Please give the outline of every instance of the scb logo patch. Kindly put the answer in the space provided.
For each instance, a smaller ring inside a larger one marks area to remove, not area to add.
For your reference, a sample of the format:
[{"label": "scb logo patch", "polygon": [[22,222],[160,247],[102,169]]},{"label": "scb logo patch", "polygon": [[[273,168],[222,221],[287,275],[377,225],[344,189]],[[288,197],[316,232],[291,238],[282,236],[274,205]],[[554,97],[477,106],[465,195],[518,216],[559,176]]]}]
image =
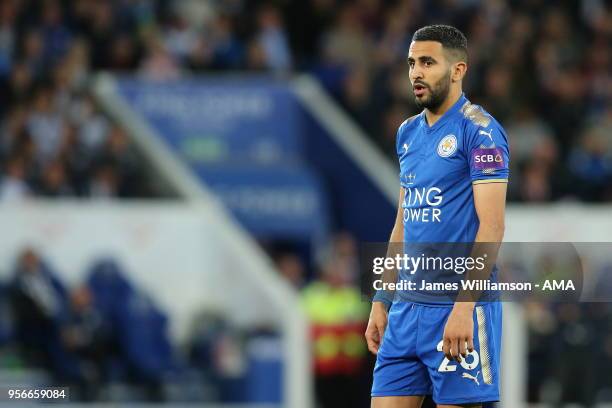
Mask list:
[{"label": "scb logo patch", "polygon": [[494,169],[500,169],[504,168],[504,164],[503,153],[501,149],[497,147],[492,148],[477,148],[472,151],[472,164],[473,168],[477,170]]},{"label": "scb logo patch", "polygon": [[438,145],[437,152],[440,157],[448,157],[455,153],[457,149],[457,140],[454,134],[449,134],[441,139]]}]

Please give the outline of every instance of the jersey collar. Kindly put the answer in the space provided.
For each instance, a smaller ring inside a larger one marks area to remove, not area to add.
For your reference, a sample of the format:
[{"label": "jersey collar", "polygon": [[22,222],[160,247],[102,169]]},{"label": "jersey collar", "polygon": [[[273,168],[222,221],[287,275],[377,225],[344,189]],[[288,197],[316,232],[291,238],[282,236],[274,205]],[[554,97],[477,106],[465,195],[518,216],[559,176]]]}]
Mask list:
[{"label": "jersey collar", "polygon": [[421,119],[424,128],[426,132],[430,132],[437,129],[450,119],[454,114],[460,110],[467,100],[463,92],[460,97],[440,118],[433,126],[428,126],[425,114],[425,109],[421,113]]}]

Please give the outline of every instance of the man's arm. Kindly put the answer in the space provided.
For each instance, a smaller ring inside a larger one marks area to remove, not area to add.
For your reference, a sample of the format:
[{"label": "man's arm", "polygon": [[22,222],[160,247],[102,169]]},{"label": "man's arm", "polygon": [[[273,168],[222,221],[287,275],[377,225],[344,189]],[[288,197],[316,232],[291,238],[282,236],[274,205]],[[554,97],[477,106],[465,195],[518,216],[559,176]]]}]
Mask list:
[{"label": "man's arm", "polygon": [[390,238],[390,242],[394,242],[396,243],[403,242],[403,236],[404,232],[403,219],[402,203],[403,199],[403,188],[400,188],[399,196],[398,201],[398,207],[394,226],[392,230]]},{"label": "man's arm", "polygon": [[[485,248],[487,255],[487,273],[490,273],[491,269],[495,263],[499,246],[503,238],[505,226],[505,207],[507,183],[502,182],[485,183],[473,184],[474,203],[479,222],[479,228],[475,239],[475,243],[485,243],[480,247],[475,245],[476,251],[481,251]],[[446,357],[461,362],[461,356],[466,357],[468,351],[473,351],[473,313],[476,302],[473,297],[465,297],[460,293],[458,297],[461,300],[456,302],[446,324],[444,334],[443,351]]]},{"label": "man's arm", "polygon": [[[387,305],[384,301],[375,299],[372,303],[371,311],[366,331],[365,336],[367,342],[368,348],[373,354],[377,354],[381,342],[387,325]],[[402,202],[402,188],[400,188],[398,203],[398,207],[395,221],[389,241],[389,251],[403,241]],[[383,281],[390,280],[387,276]]]}]

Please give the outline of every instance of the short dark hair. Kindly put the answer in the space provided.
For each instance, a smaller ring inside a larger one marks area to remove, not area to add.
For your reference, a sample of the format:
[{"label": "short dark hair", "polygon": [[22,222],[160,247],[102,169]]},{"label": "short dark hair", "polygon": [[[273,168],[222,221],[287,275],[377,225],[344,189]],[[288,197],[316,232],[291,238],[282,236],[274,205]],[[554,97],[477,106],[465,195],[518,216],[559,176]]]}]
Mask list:
[{"label": "short dark hair", "polygon": [[467,39],[463,33],[455,27],[447,25],[431,25],[418,29],[413,36],[412,41],[433,41],[441,43],[444,49],[450,51],[453,55],[455,59],[467,62]]}]

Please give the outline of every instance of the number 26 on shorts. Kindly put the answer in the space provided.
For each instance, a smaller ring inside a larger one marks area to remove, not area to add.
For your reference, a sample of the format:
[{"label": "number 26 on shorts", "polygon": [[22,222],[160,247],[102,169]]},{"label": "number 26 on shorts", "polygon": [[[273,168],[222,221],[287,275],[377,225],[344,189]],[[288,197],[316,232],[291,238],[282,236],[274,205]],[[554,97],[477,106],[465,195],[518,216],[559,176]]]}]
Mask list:
[{"label": "number 26 on shorts", "polygon": [[[460,365],[466,370],[472,370],[478,366],[479,362],[479,356],[475,349],[474,351],[468,352],[467,357],[461,360]],[[457,368],[457,364],[452,364],[448,358],[444,357],[438,369],[439,372],[454,372]],[[443,339],[437,345],[437,351],[442,352],[443,350]],[[472,361],[470,363],[466,362],[471,358]]]}]

